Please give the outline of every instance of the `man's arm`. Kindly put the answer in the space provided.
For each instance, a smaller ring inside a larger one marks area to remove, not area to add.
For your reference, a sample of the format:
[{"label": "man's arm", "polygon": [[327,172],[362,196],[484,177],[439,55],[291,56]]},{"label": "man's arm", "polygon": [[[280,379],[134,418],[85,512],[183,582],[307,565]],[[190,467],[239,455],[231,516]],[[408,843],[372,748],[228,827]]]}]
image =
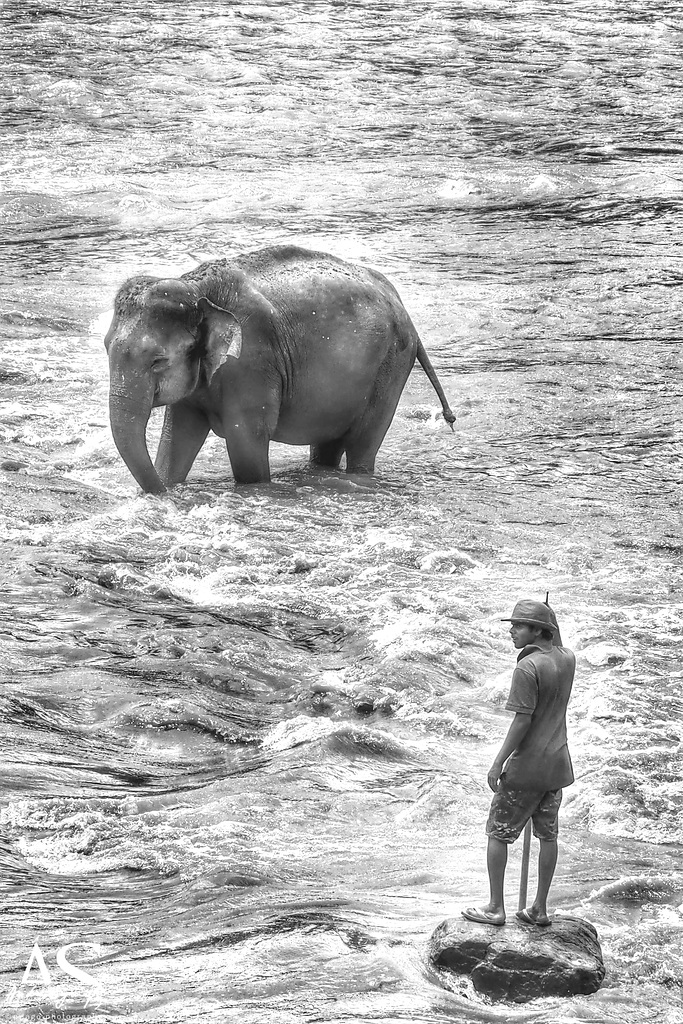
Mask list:
[{"label": "man's arm", "polygon": [[530,727],[532,715],[528,713],[516,712],[504,741],[489,771],[487,779],[489,786],[493,792],[497,791],[499,779],[506,761],[519,745]]}]

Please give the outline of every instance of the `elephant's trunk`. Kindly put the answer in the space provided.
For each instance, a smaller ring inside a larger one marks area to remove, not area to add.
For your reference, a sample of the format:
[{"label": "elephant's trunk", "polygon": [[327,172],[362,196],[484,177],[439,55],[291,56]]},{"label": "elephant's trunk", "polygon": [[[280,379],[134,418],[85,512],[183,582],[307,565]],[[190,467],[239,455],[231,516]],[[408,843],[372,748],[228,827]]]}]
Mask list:
[{"label": "elephant's trunk", "polygon": [[151,413],[154,394],[154,383],[149,374],[139,373],[130,370],[125,373],[120,372],[112,361],[109,405],[112,434],[117,448],[130,472],[145,492],[157,494],[163,493],[166,489],[153,465],[148,452],[146,440],[146,428]]}]

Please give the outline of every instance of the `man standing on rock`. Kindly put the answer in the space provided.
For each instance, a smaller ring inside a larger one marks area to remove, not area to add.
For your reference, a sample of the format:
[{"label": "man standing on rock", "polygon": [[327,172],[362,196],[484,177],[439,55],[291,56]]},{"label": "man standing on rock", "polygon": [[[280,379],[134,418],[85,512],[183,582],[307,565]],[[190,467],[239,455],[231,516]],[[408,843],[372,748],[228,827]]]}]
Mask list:
[{"label": "man standing on rock", "polygon": [[516,917],[528,924],[546,926],[551,923],[547,911],[547,898],[557,862],[558,813],[563,789],[575,780],[567,744],[566,711],[575,672],[575,656],[569,649],[562,646],[555,615],[546,603],[522,599],[516,605],[509,620],[512,641],[519,653],[506,709],[516,714],[507,735],[488,773],[488,785],[494,793],[486,829],[488,837],[487,862],[491,898],[486,906],[462,911],[463,917],[479,923],[500,926],[505,923],[504,884],[508,848],[519,836],[531,817],[534,835],[540,840],[537,892],[532,906],[518,910]]}]

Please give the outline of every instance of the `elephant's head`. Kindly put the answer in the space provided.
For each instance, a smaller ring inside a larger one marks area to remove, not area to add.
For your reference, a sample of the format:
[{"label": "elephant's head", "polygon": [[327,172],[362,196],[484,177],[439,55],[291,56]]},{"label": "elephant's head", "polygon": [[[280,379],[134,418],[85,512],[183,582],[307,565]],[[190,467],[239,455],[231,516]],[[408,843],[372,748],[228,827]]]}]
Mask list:
[{"label": "elephant's head", "polygon": [[230,355],[238,355],[241,344],[240,324],[232,313],[215,305],[202,294],[195,283],[182,279],[163,279],[136,277],[125,283],[116,296],[113,320],[105,338],[110,368],[110,415],[113,438],[124,461],[139,485],[147,492],[162,493],[165,487],[151,461],[146,445],[146,427],[153,407],[172,404],[188,397],[200,386],[208,384],[219,365]]}]

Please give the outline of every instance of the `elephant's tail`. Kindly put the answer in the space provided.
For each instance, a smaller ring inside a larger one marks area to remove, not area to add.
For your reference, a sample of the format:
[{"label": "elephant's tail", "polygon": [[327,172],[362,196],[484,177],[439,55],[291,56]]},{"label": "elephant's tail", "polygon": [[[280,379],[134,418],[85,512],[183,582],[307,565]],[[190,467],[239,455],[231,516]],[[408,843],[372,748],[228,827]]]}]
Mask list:
[{"label": "elephant's tail", "polygon": [[418,337],[417,358],[419,362],[431,383],[434,388],[442,406],[444,419],[448,422],[452,430],[456,418],[455,414],[451,410],[439,380],[424,347]]}]

